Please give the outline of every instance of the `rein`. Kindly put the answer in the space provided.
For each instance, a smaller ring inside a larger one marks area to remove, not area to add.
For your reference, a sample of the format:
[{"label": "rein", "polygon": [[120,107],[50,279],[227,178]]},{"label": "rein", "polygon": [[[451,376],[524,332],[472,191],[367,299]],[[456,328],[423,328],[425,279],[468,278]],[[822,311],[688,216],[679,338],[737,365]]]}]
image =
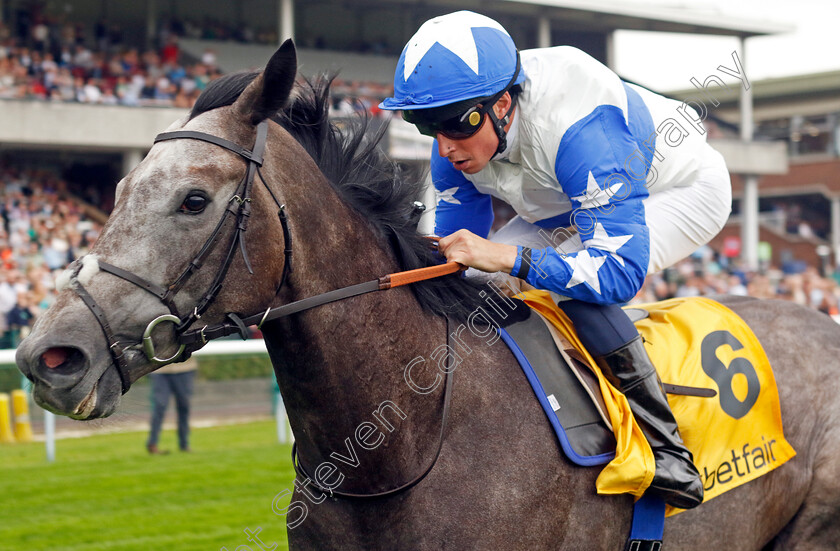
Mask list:
[{"label": "rein", "polygon": [[226,314],[229,321],[182,333],[179,338],[179,344],[184,345],[200,342],[202,345],[211,340],[237,333],[245,339],[247,335],[246,328],[251,325],[256,325],[260,330],[264,323],[329,303],[372,292],[387,290],[417,282],[444,276],[463,270],[464,266],[456,262],[448,262],[445,264],[389,274],[374,280],[345,287],[323,293],[273,308],[269,307],[266,311],[242,319],[233,313]]}]

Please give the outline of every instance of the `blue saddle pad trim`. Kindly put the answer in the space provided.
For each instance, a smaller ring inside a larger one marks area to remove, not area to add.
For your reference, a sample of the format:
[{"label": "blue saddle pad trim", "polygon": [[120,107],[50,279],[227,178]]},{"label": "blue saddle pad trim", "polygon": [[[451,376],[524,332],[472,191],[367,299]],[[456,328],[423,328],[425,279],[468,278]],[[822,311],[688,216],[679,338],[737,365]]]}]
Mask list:
[{"label": "blue saddle pad trim", "polygon": [[659,549],[663,538],[666,506],[664,500],[659,497],[645,494],[634,505],[633,517],[630,535],[625,549],[634,551],[648,549]]},{"label": "blue saddle pad trim", "polygon": [[505,329],[501,328],[499,330],[502,339],[517,359],[549,421],[559,441],[561,448],[570,460],[577,465],[588,467],[606,464],[614,458],[615,453],[611,452],[593,456],[582,456],[573,449],[563,428],[549,402],[546,394],[530,363],[518,345]]}]

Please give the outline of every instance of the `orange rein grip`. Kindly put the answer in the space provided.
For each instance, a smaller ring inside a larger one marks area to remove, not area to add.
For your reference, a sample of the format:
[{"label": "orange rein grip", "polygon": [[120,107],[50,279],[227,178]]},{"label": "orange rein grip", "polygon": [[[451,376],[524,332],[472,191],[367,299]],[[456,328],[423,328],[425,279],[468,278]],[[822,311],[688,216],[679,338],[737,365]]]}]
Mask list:
[{"label": "orange rein grip", "polygon": [[444,264],[401,272],[390,274],[380,278],[380,290],[388,289],[456,273],[467,269],[467,267],[457,262],[448,262]]}]

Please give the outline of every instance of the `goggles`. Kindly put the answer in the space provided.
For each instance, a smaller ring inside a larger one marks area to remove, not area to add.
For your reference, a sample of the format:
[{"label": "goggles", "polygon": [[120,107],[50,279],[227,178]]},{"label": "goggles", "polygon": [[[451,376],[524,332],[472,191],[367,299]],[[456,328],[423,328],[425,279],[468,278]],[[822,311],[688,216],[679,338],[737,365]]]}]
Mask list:
[{"label": "goggles", "polygon": [[434,138],[439,133],[453,140],[462,140],[468,138],[473,135],[481,128],[486,112],[492,107],[493,103],[489,103],[483,106],[480,104],[472,107],[463,113],[442,121],[434,122],[419,120],[413,116],[415,112],[411,111],[404,112],[404,119],[408,122],[415,125],[421,134],[429,136]]}]

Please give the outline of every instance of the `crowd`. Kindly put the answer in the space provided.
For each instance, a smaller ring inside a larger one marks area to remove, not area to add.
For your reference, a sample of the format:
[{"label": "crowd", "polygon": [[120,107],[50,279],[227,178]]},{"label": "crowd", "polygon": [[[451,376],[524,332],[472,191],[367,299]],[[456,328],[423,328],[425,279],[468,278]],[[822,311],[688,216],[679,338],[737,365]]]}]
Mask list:
[{"label": "crowd", "polygon": [[55,278],[71,260],[86,253],[98,236],[102,226],[84,216],[81,204],[69,196],[67,184],[54,173],[42,170],[21,170],[10,166],[0,165],[0,214],[2,221],[0,228],[0,348],[13,348],[27,332],[35,318],[53,303],[55,296]]},{"label": "crowd", "polygon": [[678,297],[729,295],[749,296],[758,298],[787,300],[815,309],[832,316],[840,316],[840,282],[840,271],[821,275],[817,267],[792,262],[782,268],[767,266],[759,271],[743,271],[738,265],[711,250],[708,246],[704,246],[689,258],[662,272],[648,276],[642,288],[634,299],[633,303],[646,303]]},{"label": "crowd", "polygon": [[[82,24],[62,23],[33,15],[34,25],[18,25],[14,30],[0,21],[0,99],[21,99],[87,103],[105,105],[190,107],[209,82],[221,75],[215,51],[207,48],[196,63],[186,63],[179,45],[179,38],[232,39],[250,43],[265,38],[246,29],[237,31],[218,22],[205,22],[203,26],[187,22],[169,22],[161,27],[155,49],[144,49],[126,42],[118,26],[100,22],[95,25],[92,38]],[[363,111],[374,116],[384,116],[376,105],[389,94],[388,86],[379,83],[335,80],[334,91],[337,98],[332,114],[338,116]]]},{"label": "crowd", "polygon": [[332,83],[331,92],[332,102],[329,112],[331,118],[349,117],[361,112],[376,118],[390,118],[395,116],[395,112],[391,111],[381,110],[378,106],[382,99],[390,95],[390,86],[379,83],[352,80],[348,81],[337,78]]},{"label": "crowd", "polygon": [[183,64],[177,34],[165,33],[165,40],[158,49],[143,50],[123,42],[119,32],[96,32],[95,40],[89,41],[82,25],[52,23],[42,18],[24,36],[22,28],[13,33],[6,24],[0,23],[0,99],[31,99],[111,105],[150,105],[189,108],[208,83],[221,74],[213,51],[208,49],[197,63]]}]

